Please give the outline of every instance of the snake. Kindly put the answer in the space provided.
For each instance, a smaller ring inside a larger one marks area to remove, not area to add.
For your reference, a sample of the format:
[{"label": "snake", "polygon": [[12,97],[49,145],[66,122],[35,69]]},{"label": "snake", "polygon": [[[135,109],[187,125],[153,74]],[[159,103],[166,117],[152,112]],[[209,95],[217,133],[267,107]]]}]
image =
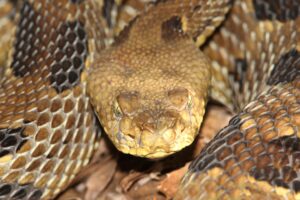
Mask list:
[{"label": "snake", "polygon": [[1,0],[0,5],[0,66],[0,199],[53,199],[69,185],[82,168],[88,164],[94,152],[99,146],[100,135],[105,132],[118,150],[127,154],[157,160],[171,155],[192,144],[198,134],[208,101],[214,99],[237,113],[230,121],[203,149],[191,164],[174,199],[300,199],[300,138],[300,63],[299,42],[300,0],[159,0],[155,1],[135,0],[29,0],[17,1]]}]

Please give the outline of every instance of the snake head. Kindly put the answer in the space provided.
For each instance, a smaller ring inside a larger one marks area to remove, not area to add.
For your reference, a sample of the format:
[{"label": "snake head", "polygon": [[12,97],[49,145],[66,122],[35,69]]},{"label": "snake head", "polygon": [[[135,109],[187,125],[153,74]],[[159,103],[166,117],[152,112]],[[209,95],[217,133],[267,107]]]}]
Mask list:
[{"label": "snake head", "polygon": [[99,120],[105,131],[117,149],[123,152],[137,156],[155,159],[165,157],[179,151],[193,142],[197,134],[201,124],[204,113],[211,77],[209,64],[204,55],[198,50],[193,41],[184,41],[177,44],[173,42],[165,44],[161,46],[148,46],[142,48],[138,45],[123,43],[118,46],[114,46],[102,52],[88,71],[87,88],[93,106],[97,114]]},{"label": "snake head", "polygon": [[[109,84],[105,87],[109,91],[114,91],[110,95],[106,95],[107,91],[99,92],[96,91],[97,96],[90,95],[99,119],[105,131],[118,150],[132,155],[154,159],[161,158],[179,151],[193,142],[198,132],[204,114],[205,100],[199,97],[198,93],[193,91],[192,87],[173,86],[168,83],[174,82],[169,80],[161,81],[161,87],[152,88],[151,80],[144,80],[149,87],[143,85],[130,87],[130,78],[126,84],[128,87],[119,87],[124,89],[111,89],[110,87],[116,88],[114,84]],[[102,81],[108,83],[112,83],[113,76],[107,76],[105,81],[102,75]],[[91,86],[90,89],[95,89],[97,86]]]},{"label": "snake head", "polygon": [[193,115],[193,99],[188,90],[184,88],[177,88],[168,91],[161,95],[156,95],[164,98],[153,99],[147,95],[143,95],[138,92],[123,92],[118,95],[112,107],[113,113],[117,123],[107,131],[112,133],[117,136],[112,138],[116,145],[121,151],[135,155],[151,158],[158,158],[163,157],[178,151],[193,142],[194,138],[198,131],[199,125],[201,123],[200,116]]}]

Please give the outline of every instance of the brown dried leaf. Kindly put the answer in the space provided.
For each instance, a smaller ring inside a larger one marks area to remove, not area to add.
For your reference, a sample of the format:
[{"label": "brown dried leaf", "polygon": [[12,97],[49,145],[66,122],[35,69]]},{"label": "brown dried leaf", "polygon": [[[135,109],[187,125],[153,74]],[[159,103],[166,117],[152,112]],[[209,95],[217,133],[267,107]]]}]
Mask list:
[{"label": "brown dried leaf", "polygon": [[157,188],[159,182],[157,181],[152,180],[152,181],[147,182],[147,184],[139,185],[135,185],[127,194],[128,197],[131,197],[128,199],[137,200],[142,200],[146,199],[153,200],[162,200],[165,198],[160,194],[158,193]]},{"label": "brown dried leaf", "polygon": [[130,173],[121,180],[120,185],[122,189],[122,190],[126,192],[129,191],[133,184],[137,182],[139,180],[146,176],[147,176],[149,175],[141,172],[132,172]]},{"label": "brown dried leaf", "polygon": [[[126,196],[127,195],[120,193],[110,192],[105,195],[105,200],[130,200],[130,198]],[[102,200],[104,199],[103,197],[99,197],[98,200]]]},{"label": "brown dried leaf", "polygon": [[175,195],[178,190],[179,185],[182,178],[185,173],[187,172],[189,163],[183,167],[179,169],[175,170],[171,172],[166,175],[166,178],[163,179],[158,186],[157,189],[164,194],[167,198],[168,199],[172,199]]},{"label": "brown dried leaf", "polygon": [[79,196],[81,196],[80,193],[79,193],[74,189],[69,189],[60,196],[59,196],[57,200],[82,200],[84,199]]},{"label": "brown dried leaf", "polygon": [[112,179],[114,174],[115,173],[117,164],[115,160],[113,159],[112,159],[107,162],[103,164],[103,166],[93,173],[88,179],[86,183],[87,191],[85,195],[85,199],[89,200],[93,200],[97,198],[97,196],[101,194],[101,192],[105,189]]},{"label": "brown dried leaf", "polygon": [[139,172],[131,172],[130,174],[123,178],[120,184],[122,190],[126,192],[129,191],[134,184],[137,183],[141,186],[144,185],[153,180],[159,180],[158,174],[156,173],[150,173],[150,174]]}]

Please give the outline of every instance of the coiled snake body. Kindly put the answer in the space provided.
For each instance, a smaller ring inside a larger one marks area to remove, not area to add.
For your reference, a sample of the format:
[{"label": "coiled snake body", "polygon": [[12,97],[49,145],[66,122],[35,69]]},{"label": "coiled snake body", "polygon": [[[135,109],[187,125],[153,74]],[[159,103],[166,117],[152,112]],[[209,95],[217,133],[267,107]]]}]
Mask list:
[{"label": "coiled snake body", "polygon": [[[204,113],[206,102],[211,97],[239,112],[202,151],[198,158],[191,165],[178,192],[177,199],[298,199],[297,193],[300,189],[300,145],[298,136],[300,125],[300,62],[299,43],[300,2],[296,0],[219,0],[176,0],[158,1],[129,23],[110,46],[110,36],[119,31],[122,23],[126,25],[133,16],[121,16],[112,11],[119,10],[112,1],[70,0],[27,0],[20,2],[1,1],[1,46],[0,63],[4,66],[0,86],[0,199],[52,199],[70,183],[81,168],[87,164],[100,136],[97,118],[116,147],[122,152],[149,158],[161,158],[178,151],[192,143],[198,132]],[[134,2],[143,5],[142,1],[124,1],[124,5]],[[5,39],[14,34],[14,41]],[[14,20],[18,21],[14,30]],[[13,7],[19,11],[16,15]]]}]

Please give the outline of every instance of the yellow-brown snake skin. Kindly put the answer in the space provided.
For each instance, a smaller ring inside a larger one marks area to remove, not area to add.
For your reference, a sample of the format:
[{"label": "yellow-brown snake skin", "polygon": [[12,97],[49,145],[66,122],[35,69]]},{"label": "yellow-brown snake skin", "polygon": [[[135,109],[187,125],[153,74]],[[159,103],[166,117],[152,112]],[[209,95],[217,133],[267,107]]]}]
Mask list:
[{"label": "yellow-brown snake skin", "polygon": [[100,124],[118,150],[137,156],[158,159],[179,151],[193,142],[200,128],[207,101],[213,98],[238,113],[207,145],[193,162],[184,178],[175,199],[300,199],[300,87],[300,0],[159,0],[155,1],[139,0],[28,0],[18,1],[0,0],[0,63],[1,67],[0,96],[0,199],[54,199],[73,179],[83,166],[87,165],[100,139]]}]

